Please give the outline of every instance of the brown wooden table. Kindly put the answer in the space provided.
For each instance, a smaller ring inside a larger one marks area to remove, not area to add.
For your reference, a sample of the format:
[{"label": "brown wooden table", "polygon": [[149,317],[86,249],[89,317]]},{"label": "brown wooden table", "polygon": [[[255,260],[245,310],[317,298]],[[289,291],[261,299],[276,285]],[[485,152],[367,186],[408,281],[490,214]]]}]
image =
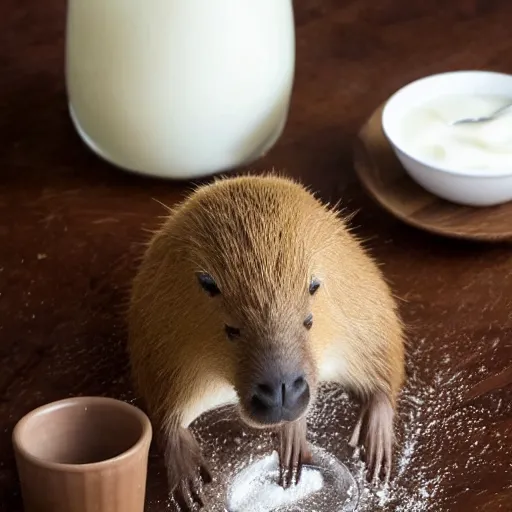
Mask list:
[{"label": "brown wooden table", "polygon": [[[255,164],[256,169],[283,168],[321,192],[326,200],[342,199],[349,211],[359,211],[353,222],[380,261],[402,304],[402,313],[409,326],[411,387],[408,400],[408,432],[401,440],[404,457],[411,455],[407,470],[400,476],[401,496],[419,496],[414,509],[396,505],[389,510],[482,512],[512,509],[512,390],[505,376],[467,404],[460,402],[469,387],[508,368],[512,355],[512,254],[510,246],[485,246],[440,239],[409,228],[382,212],[363,192],[352,172],[351,141],[364,119],[399,86],[428,73],[476,67],[512,73],[512,2],[508,0],[379,0],[301,0],[296,2],[297,46],[296,83],[289,121],[282,139],[266,158]],[[185,192],[189,184],[162,183],[117,171],[86,150],[71,126],[67,111],[63,65],[65,1],[1,0],[0,13],[0,511],[22,511],[10,438],[12,427],[21,416],[37,405],[74,394],[100,394],[126,398],[131,396],[123,349],[125,292],[148,228],[155,226],[162,209],[154,199],[170,204]],[[152,460],[148,489],[148,511],[164,511],[163,486],[156,460]],[[363,510],[381,510],[376,504]]]}]

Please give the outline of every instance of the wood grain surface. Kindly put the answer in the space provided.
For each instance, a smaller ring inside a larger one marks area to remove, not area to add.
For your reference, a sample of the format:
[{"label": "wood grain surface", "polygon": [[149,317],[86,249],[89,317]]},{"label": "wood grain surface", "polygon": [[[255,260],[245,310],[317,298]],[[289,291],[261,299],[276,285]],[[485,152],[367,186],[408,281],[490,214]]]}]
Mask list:
[{"label": "wood grain surface", "polygon": [[[329,202],[341,200],[348,213],[355,213],[352,225],[378,260],[400,303],[409,336],[409,386],[424,397],[409,401],[405,420],[414,436],[400,440],[400,449],[410,456],[399,477],[400,495],[406,504],[416,495],[417,508],[395,506],[391,511],[486,512],[512,511],[512,391],[507,379],[487,380],[506,371],[512,356],[512,254],[509,246],[480,244],[443,238],[409,227],[376,204],[361,187],[353,168],[353,143],[363,123],[399,86],[427,74],[457,69],[486,69],[512,73],[512,2],[508,0],[296,0],[297,70],[289,122],[276,147],[250,169],[256,172],[276,168],[302,180]],[[127,289],[148,232],[165,212],[159,202],[171,205],[189,191],[192,184],[155,181],[123,173],[96,158],[81,142],[70,124],[66,102],[63,55],[66,1],[1,0],[0,9],[0,512],[22,512],[10,435],[14,424],[23,414],[43,403],[76,394],[96,394],[126,398],[132,396],[126,368],[124,311]],[[159,458],[152,456],[148,484],[148,512],[167,510]],[[488,388],[464,406],[461,390],[483,382],[492,383]],[[342,409],[337,409],[339,423],[349,423]],[[373,511],[384,509],[378,505],[360,510]]]},{"label": "wood grain surface", "polygon": [[368,193],[384,208],[393,215],[412,226],[440,235],[463,239],[490,242],[512,241],[512,202],[488,208],[474,208],[455,204],[444,200],[428,192],[412,179],[398,160],[382,130],[382,116],[383,106],[380,106],[370,117],[359,132],[354,151],[354,164],[358,176]]}]

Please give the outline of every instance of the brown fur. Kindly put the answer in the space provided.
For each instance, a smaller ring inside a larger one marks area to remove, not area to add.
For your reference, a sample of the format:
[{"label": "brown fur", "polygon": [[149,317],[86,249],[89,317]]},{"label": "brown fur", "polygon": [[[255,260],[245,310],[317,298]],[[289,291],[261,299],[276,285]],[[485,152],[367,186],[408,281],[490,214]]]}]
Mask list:
[{"label": "brown fur", "polygon": [[[361,421],[362,431],[354,433],[353,444],[367,444],[372,458],[382,455],[376,439],[389,437],[397,396],[404,378],[404,347],[402,327],[392,295],[377,266],[350,232],[338,212],[326,207],[302,186],[285,178],[268,176],[222,179],[198,189],[172,211],[162,227],[152,238],[134,282],[130,308],[129,345],[133,374],[137,387],[166,440],[171,488],[190,476],[189,466],[199,461],[199,453],[194,446],[177,461],[176,439],[202,409],[197,404],[216,393],[223,396],[227,388],[236,390],[242,417],[252,426],[265,427],[251,420],[246,407],[253,383],[268,365],[280,364],[303,369],[311,389],[311,405],[314,401],[318,383],[326,380],[338,382],[357,394],[363,402]],[[206,272],[214,278],[221,292],[220,297],[210,298],[198,284],[196,272]],[[240,338],[234,341],[226,339],[225,324],[240,329]],[[310,296],[307,288],[312,278],[320,279],[321,285],[316,295]],[[312,312],[314,324],[310,330],[304,328],[304,320]],[[380,470],[381,460],[375,460],[376,471]]]}]

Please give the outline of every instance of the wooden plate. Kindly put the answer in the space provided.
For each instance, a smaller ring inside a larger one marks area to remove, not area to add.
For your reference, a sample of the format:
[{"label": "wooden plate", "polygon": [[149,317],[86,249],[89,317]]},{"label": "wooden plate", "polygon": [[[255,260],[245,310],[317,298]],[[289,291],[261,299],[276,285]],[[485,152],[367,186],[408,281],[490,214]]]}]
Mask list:
[{"label": "wooden plate", "polygon": [[512,202],[495,207],[477,208],[456,205],[439,198],[428,192],[411,179],[395,155],[382,130],[381,121],[383,107],[381,106],[364,125],[358,136],[354,155],[356,172],[367,192],[385,209],[404,222],[416,227],[439,235],[464,239],[489,242],[512,241]]}]

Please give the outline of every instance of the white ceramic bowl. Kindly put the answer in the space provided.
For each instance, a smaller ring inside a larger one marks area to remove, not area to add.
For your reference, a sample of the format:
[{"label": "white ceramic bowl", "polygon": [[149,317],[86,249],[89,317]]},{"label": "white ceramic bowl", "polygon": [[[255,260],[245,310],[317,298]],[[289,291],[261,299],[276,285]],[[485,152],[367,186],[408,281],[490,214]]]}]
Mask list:
[{"label": "white ceramic bowl", "polygon": [[453,203],[479,207],[501,204],[512,200],[512,161],[510,170],[491,170],[487,169],[477,170],[467,170],[438,166],[407,152],[401,139],[401,124],[403,116],[411,109],[439,96],[447,94],[488,94],[512,97],[512,75],[494,72],[480,71],[455,71],[428,76],[408,84],[391,96],[384,107],[382,119],[382,128],[396,155],[412,179],[428,191]]}]

